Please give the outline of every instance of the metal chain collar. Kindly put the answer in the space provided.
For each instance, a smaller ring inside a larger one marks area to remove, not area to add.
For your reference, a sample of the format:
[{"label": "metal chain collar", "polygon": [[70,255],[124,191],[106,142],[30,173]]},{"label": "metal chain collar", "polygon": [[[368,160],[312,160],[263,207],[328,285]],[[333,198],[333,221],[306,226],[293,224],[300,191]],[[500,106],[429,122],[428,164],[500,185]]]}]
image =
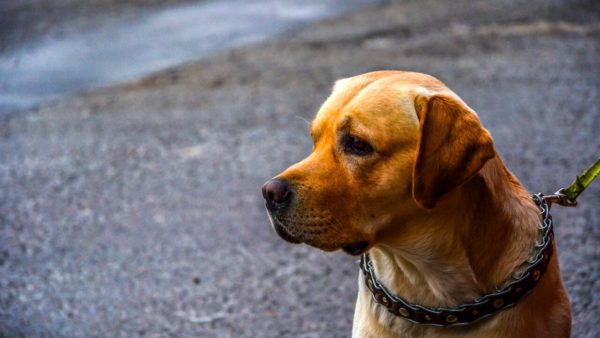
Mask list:
[{"label": "metal chain collar", "polygon": [[553,243],[554,238],[552,217],[549,212],[551,200],[547,202],[543,194],[532,195],[533,200],[540,210],[542,222],[538,227],[539,234],[534,249],[533,255],[522,265],[524,269],[510,280],[504,288],[483,296],[470,303],[463,304],[455,308],[429,307],[411,303],[399,297],[392,295],[375,276],[373,264],[368,255],[364,254],[361,258],[360,266],[365,278],[367,286],[371,292],[374,301],[388,309],[392,314],[416,324],[440,326],[467,325],[480,319],[487,317],[512,306],[535,287],[545,272],[553,253]]}]

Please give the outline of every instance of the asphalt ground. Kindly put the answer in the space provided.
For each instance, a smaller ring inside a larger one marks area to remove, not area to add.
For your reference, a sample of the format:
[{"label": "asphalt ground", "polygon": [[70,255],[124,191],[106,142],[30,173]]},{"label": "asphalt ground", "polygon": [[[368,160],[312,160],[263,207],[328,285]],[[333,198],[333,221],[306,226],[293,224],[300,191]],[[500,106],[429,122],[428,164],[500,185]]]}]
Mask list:
[{"label": "asphalt ground", "polygon": [[[568,184],[578,172],[595,161],[600,153],[599,64],[600,9],[594,1],[539,1],[449,2],[425,0],[396,2],[360,11],[286,35],[278,41],[229,51],[205,60],[170,69],[130,83],[99,90],[30,111],[4,115],[0,123],[0,337],[346,337],[350,335],[358,269],[355,259],[342,253],[326,254],[305,246],[293,246],[278,239],[269,226],[259,189],[261,183],[311,152],[307,122],[327,96],[335,79],[379,69],[417,70],[440,78],[478,112],[505,162],[530,191],[550,193]],[[596,183],[581,196],[579,208],[553,208],[562,274],[573,304],[573,337],[598,337],[600,312],[600,184]]]}]

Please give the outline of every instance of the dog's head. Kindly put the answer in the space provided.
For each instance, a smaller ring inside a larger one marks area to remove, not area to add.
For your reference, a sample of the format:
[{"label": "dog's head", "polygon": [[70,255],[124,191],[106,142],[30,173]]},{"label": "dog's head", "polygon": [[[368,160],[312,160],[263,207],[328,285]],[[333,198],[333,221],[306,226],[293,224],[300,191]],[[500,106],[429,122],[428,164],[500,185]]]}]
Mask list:
[{"label": "dog's head", "polygon": [[472,178],[495,153],[490,135],[482,126],[476,114],[455,94],[435,78],[419,73],[385,71],[370,73],[338,81],[331,94],[311,123],[311,135],[314,144],[312,153],[305,159],[264,184],[263,193],[273,227],[282,238],[293,243],[302,242],[327,251],[342,249],[351,254],[360,254],[376,243],[389,227],[402,227],[401,221],[434,208],[447,193]]}]

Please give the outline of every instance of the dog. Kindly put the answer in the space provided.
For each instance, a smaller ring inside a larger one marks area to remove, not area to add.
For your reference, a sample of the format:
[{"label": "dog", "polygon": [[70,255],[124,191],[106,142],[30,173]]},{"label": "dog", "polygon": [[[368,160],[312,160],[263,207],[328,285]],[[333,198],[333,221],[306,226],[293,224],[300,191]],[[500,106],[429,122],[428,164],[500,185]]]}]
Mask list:
[{"label": "dog", "polygon": [[[499,295],[490,306],[501,309],[486,317],[458,325],[449,325],[458,320],[453,311],[434,326],[405,319],[420,309],[459,311],[462,306],[501,289],[524,269],[523,263],[529,261],[539,239],[540,211],[529,194],[503,163],[495,149],[491,135],[482,125],[476,113],[441,81],[429,75],[399,71],[377,71],[337,81],[330,96],[320,108],[311,124],[312,154],[264,184],[262,189],[272,226],[279,236],[290,243],[304,243],[324,251],[343,250],[352,255],[368,254],[369,263],[378,282],[389,294],[373,289],[373,280],[365,273],[359,273],[358,290],[352,332],[354,337],[569,337],[571,328],[570,304],[560,273],[557,255],[543,255],[547,261],[544,273],[528,271],[529,281],[538,281],[528,294],[520,296],[514,287],[511,293],[519,299],[509,307]],[[409,306],[391,306],[390,294],[401,299]],[[434,313],[421,311],[421,320],[431,320]],[[556,242],[550,241],[548,249],[556,252]]]}]

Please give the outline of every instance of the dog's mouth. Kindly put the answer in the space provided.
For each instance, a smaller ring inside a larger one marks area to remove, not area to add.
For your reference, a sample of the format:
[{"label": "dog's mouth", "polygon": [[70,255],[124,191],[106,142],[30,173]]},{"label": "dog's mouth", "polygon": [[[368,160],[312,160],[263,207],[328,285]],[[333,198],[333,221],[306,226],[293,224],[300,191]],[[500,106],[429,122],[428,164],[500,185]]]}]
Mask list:
[{"label": "dog's mouth", "polygon": [[369,245],[369,242],[365,241],[358,241],[360,242],[353,243],[342,247],[342,250],[351,255],[359,255],[365,252]]},{"label": "dog's mouth", "polygon": [[344,245],[320,241],[318,237],[305,236],[304,234],[299,234],[295,233],[288,228],[285,221],[279,218],[277,213],[273,213],[269,212],[268,215],[274,230],[280,238],[290,243],[295,244],[305,243],[309,245],[325,251],[334,251],[341,248],[345,253],[356,256],[363,254],[369,247],[369,241],[359,241]]},{"label": "dog's mouth", "polygon": [[293,236],[283,227],[280,224],[274,223],[273,227],[278,235],[283,239],[288,242],[295,244],[298,244],[302,242],[300,241]]},{"label": "dog's mouth", "polygon": [[290,243],[297,244],[301,243],[301,241],[295,238],[281,223],[281,222],[270,214],[269,213],[269,217],[271,221],[273,229],[274,229],[278,236],[279,236],[284,240]]}]

